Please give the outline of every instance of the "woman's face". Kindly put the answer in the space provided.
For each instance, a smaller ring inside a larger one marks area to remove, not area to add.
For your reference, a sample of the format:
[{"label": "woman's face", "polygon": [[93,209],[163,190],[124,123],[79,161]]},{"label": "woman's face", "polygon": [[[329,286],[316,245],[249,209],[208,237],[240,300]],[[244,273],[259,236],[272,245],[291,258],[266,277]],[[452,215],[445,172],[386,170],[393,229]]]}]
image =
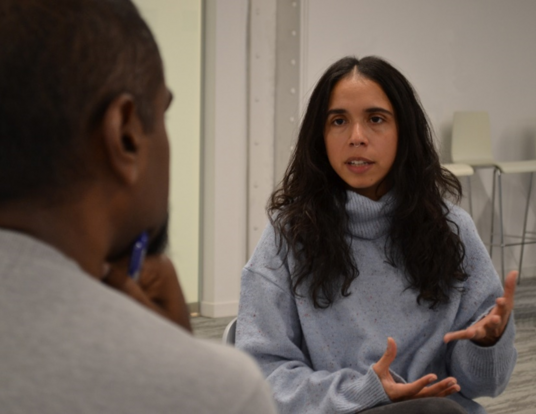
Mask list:
[{"label": "woman's face", "polygon": [[324,133],[324,139],[328,158],[332,167],[339,176],[348,186],[352,190],[373,200],[379,200],[390,188],[390,184],[384,180],[393,165],[397,153],[398,133],[394,110],[389,100],[380,86],[375,82],[365,78],[357,73],[352,73],[336,84],[331,93]]}]

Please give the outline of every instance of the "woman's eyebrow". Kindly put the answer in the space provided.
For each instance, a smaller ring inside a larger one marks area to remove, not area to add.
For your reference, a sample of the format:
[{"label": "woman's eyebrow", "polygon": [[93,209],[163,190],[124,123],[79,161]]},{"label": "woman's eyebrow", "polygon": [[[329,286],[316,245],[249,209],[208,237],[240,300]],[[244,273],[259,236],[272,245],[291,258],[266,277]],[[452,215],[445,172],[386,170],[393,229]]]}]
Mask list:
[{"label": "woman's eyebrow", "polygon": [[327,111],[327,114],[328,116],[334,114],[344,114],[348,112],[344,109],[339,109],[335,108]]},{"label": "woman's eyebrow", "polygon": [[375,113],[379,112],[380,113],[384,113],[393,116],[393,113],[390,111],[384,108],[378,107],[374,107],[370,108],[366,108],[365,112],[370,113]]},{"label": "woman's eyebrow", "polygon": [[[394,116],[392,112],[384,108],[378,107],[372,107],[365,109],[366,114],[367,113],[384,113],[389,115]],[[334,109],[329,109],[327,112],[327,116],[332,115],[336,115],[343,114],[347,113],[347,110],[343,109],[333,108]]]}]

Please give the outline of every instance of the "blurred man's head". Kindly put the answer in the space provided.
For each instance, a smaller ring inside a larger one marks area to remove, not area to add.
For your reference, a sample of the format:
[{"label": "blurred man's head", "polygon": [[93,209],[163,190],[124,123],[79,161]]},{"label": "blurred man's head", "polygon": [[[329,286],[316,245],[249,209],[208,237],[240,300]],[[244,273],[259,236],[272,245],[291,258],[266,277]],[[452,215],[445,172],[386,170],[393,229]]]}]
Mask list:
[{"label": "blurred man's head", "polygon": [[109,209],[110,222],[117,228],[110,242],[108,255],[114,256],[122,253],[133,238],[142,230],[157,231],[165,222],[167,210],[169,148],[164,123],[164,113],[172,99],[165,85],[160,55],[152,34],[130,0],[1,0],[0,8],[0,209],[24,203],[84,202],[84,194],[78,190],[87,187],[111,195],[101,207]]}]

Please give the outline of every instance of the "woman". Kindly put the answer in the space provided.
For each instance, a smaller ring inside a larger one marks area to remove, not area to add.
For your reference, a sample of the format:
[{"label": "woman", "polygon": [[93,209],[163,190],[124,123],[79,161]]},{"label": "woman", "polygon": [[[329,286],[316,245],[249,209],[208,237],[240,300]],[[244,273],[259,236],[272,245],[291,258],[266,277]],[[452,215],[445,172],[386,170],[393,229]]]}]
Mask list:
[{"label": "woman", "polygon": [[442,413],[464,412],[459,405],[472,414],[486,413],[474,398],[484,395],[497,395],[505,389],[516,361],[512,312],[516,273],[508,274],[504,295],[502,286],[472,221],[464,211],[447,201],[445,197],[461,198],[461,187],[456,177],[441,168],[427,119],[409,82],[391,65],[375,56],[358,60],[349,56],[333,64],[320,79],[311,96],[293,156],[280,187],[272,195],[268,208],[270,222],[243,273],[236,345],[255,357],[272,387],[280,412],[287,413],[421,412]]}]

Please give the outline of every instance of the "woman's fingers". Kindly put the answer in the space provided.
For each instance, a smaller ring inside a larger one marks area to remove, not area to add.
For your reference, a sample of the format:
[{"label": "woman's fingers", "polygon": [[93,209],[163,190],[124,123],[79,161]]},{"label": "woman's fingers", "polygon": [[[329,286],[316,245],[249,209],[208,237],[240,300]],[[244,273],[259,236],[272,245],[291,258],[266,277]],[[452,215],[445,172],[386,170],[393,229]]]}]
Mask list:
[{"label": "woman's fingers", "polygon": [[456,379],[452,377],[449,377],[425,388],[420,391],[416,398],[439,397],[445,397],[454,393],[459,392],[461,388],[457,383]]},{"label": "woman's fingers", "polygon": [[505,280],[504,289],[504,308],[502,308],[505,312],[510,313],[514,306],[514,302],[515,292],[517,284],[518,272],[516,271],[510,271]]},{"label": "woman's fingers", "polygon": [[[403,384],[395,384],[393,391],[393,394],[395,394],[396,401],[401,401],[410,399],[419,398],[419,394],[423,392],[430,384],[437,380],[436,376],[432,374],[429,374],[411,383]],[[394,402],[395,399],[390,397]]]},{"label": "woman's fingers", "polygon": [[388,397],[393,401],[400,401],[417,398],[432,397],[441,397],[449,395],[460,390],[455,378],[450,377],[435,384],[433,384],[437,379],[436,374],[428,374],[411,383],[396,383],[389,370],[390,366],[396,357],[397,350],[396,343],[393,338],[389,337],[387,341],[387,346],[384,353],[377,363],[372,366],[374,370],[381,382]]},{"label": "woman's fingers", "polygon": [[396,343],[393,338],[389,337],[387,340],[387,346],[386,350],[378,362],[374,364],[373,368],[376,373],[380,378],[384,378],[388,374],[390,377],[389,370],[390,366],[396,357],[397,350]]},{"label": "woman's fingers", "polygon": [[454,340],[472,339],[475,337],[477,329],[476,329],[474,325],[466,329],[454,332],[450,332],[445,335],[444,338],[444,343],[448,343]]},{"label": "woman's fingers", "polygon": [[507,276],[505,280],[504,295],[496,300],[496,304],[489,314],[467,329],[448,333],[444,337],[444,342],[447,343],[456,340],[472,340],[478,344],[484,346],[490,346],[496,343],[502,335],[510,317],[514,304],[514,299],[517,279],[518,275],[518,271],[511,271]]}]

